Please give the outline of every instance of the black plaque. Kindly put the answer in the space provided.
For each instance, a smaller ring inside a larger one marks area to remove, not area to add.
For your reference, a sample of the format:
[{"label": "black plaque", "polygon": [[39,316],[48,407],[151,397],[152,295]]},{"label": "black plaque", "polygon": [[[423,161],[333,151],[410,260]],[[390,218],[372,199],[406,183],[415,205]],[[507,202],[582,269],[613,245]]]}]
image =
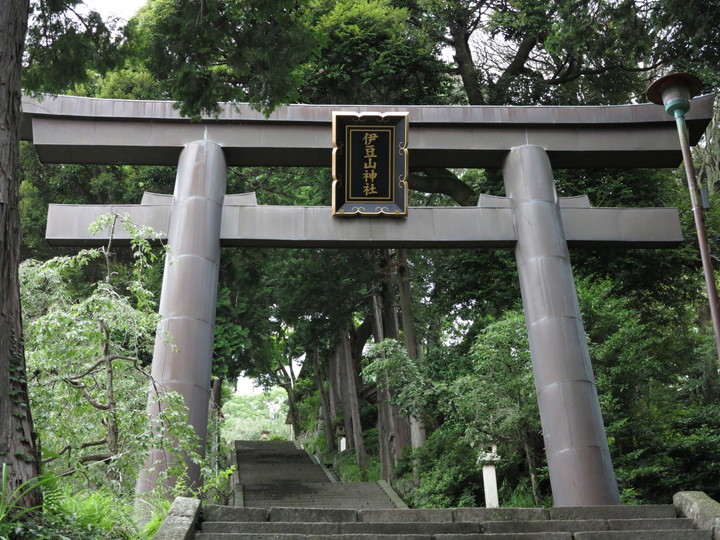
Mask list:
[{"label": "black plaque", "polygon": [[392,113],[382,114],[370,112],[361,113],[333,112],[333,194],[332,211],[334,216],[377,215],[407,216],[408,129],[408,113]]}]

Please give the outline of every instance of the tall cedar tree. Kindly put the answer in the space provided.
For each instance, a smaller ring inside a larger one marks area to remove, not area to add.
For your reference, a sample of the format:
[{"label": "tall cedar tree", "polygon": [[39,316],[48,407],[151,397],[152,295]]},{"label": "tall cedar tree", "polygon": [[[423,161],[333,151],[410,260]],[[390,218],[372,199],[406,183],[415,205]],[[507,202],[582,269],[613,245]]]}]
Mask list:
[{"label": "tall cedar tree", "polygon": [[[20,222],[18,205],[19,189],[19,143],[21,124],[21,66],[28,15],[28,0],[4,0],[0,5],[0,110],[0,463],[10,466],[9,487],[10,491],[36,477],[39,472],[39,457],[34,439],[33,424],[28,400],[22,332],[18,269],[20,240]],[[41,502],[40,490],[33,490],[19,504],[33,507]]]},{"label": "tall cedar tree", "polygon": [[[19,142],[21,130],[21,74],[25,76],[24,86],[30,90],[61,92],[74,82],[86,80],[91,66],[98,73],[112,67],[118,43],[97,12],[93,11],[82,18],[74,8],[81,0],[57,2],[50,0],[3,0],[0,4],[0,462],[10,466],[8,489],[12,489],[37,477],[40,467],[27,391],[21,317],[18,270],[20,247],[19,185]],[[32,490],[17,503],[26,506],[36,506],[41,500],[40,491]],[[28,20],[34,21],[32,27],[28,28]],[[23,67],[24,53],[28,65]]]}]

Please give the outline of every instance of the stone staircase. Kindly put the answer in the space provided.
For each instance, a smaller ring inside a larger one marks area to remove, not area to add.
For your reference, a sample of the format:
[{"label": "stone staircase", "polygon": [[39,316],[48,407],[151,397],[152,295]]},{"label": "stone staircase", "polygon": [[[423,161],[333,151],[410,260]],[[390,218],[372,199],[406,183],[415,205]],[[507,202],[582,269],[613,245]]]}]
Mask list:
[{"label": "stone staircase", "polygon": [[305,508],[244,508],[207,505],[204,509],[201,530],[194,536],[198,540],[426,540],[712,540],[712,530],[697,530],[690,519],[676,517],[675,507],[671,505],[557,508],[547,509],[486,509],[482,508],[386,510],[313,509]]},{"label": "stone staircase", "polygon": [[338,483],[319,465],[314,463],[306,451],[298,448],[291,441],[236,441],[235,449],[238,471],[235,489],[235,505],[254,508],[293,507],[365,509],[390,509],[406,506],[385,483],[366,482],[358,483]]},{"label": "stone staircase", "polygon": [[[238,441],[235,446],[238,468],[236,489],[241,493],[234,506],[205,505],[199,520],[199,501],[185,518],[175,518],[189,524],[188,535],[169,531],[161,540],[180,538],[202,540],[510,540],[720,540],[720,512],[717,504],[702,493],[692,492],[677,495],[675,505],[573,507],[569,508],[502,508],[408,509],[389,487],[373,483],[337,483],[302,450],[287,442],[263,441]],[[697,530],[696,523],[708,528]],[[682,513],[694,518],[677,517]],[[199,530],[193,530],[200,520]]]}]

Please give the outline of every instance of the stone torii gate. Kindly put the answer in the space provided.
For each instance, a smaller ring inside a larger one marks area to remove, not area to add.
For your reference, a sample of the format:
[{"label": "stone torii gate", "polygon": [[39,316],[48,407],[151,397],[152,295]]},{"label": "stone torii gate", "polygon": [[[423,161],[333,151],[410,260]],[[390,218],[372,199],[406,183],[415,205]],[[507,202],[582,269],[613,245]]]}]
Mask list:
[{"label": "stone torii gate", "polygon": [[[146,195],[139,206],[50,206],[46,239],[54,245],[98,245],[108,240],[88,235],[87,227],[97,216],[110,212],[129,213],[136,222],[166,232],[171,252],[167,259],[160,304],[160,330],[166,330],[174,341],[157,339],[152,369],[156,383],[181,392],[190,410],[190,421],[204,442],[206,434],[216,292],[220,246],[333,247],[511,247],[515,250],[553,496],[555,506],[619,504],[618,490],[610,457],[568,256],[568,246],[610,245],[632,247],[671,247],[683,241],[676,208],[591,208],[587,198],[558,199],[551,168],[674,167],[682,161],[674,123],[657,105],[594,107],[426,107],[290,106],[281,108],[266,119],[245,105],[224,105],[219,117],[192,123],[180,117],[169,102],[104,100],[67,96],[24,101],[23,137],[34,142],[42,162],[156,165],[178,165],[174,196]],[[227,165],[329,166],[331,162],[331,112],[336,111],[410,112],[410,162],[415,167],[502,168],[507,197],[481,196],[477,207],[443,208],[411,208],[407,218],[333,219],[330,208],[257,206],[253,194],[225,195]],[[693,145],[699,140],[712,115],[713,95],[695,99],[687,118]],[[161,465],[140,475],[138,493],[154,488]],[[146,463],[163,463],[163,456],[155,451]],[[198,481],[198,470],[191,470],[191,480]],[[124,231],[117,230],[113,239],[120,241]]]}]

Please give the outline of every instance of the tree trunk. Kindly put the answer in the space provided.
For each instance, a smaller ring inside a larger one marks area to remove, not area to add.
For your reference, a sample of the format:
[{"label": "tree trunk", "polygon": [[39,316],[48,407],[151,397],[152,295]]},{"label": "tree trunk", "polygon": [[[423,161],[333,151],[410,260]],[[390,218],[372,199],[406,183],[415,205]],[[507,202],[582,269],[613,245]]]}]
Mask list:
[{"label": "tree trunk", "polygon": [[454,48],[454,59],[458,67],[459,74],[470,105],[485,105],[485,100],[482,91],[479,74],[475,66],[469,43],[470,36],[466,27],[467,21],[455,21],[455,24],[450,27],[451,40]]},{"label": "tree trunk", "polygon": [[319,354],[317,348],[310,355],[312,360],[312,364],[318,390],[321,401],[321,405],[323,418],[324,428],[328,450],[332,452],[336,451],[332,422],[332,418],[330,412],[329,400],[320,371],[319,360]]},{"label": "tree trunk", "polygon": [[532,450],[526,438],[523,442],[524,450],[526,458],[526,464],[527,464],[531,482],[531,487],[534,500],[536,506],[540,506],[540,500],[539,485],[534,457],[532,453]]},{"label": "tree trunk", "polygon": [[288,419],[293,431],[293,439],[296,439],[301,430],[297,408],[297,397],[294,388],[291,384],[286,383],[281,385],[286,391],[288,399]]},{"label": "tree trunk", "polygon": [[412,301],[410,283],[408,275],[408,269],[407,254],[405,249],[398,249],[396,252],[396,261],[397,277],[402,324],[405,346],[410,358],[417,361],[419,357],[415,321],[412,306]]},{"label": "tree trunk", "polygon": [[113,361],[109,355],[106,355],[105,365],[106,373],[106,396],[108,409],[107,422],[107,431],[108,451],[113,457],[119,453],[119,430],[116,406],[114,395],[114,382]]},{"label": "tree trunk", "polygon": [[[330,353],[328,360],[328,381],[329,383],[328,394],[330,414],[334,424],[337,418],[339,418],[338,409],[341,405],[340,400],[340,387],[338,379],[337,357],[337,353]],[[337,431],[332,434],[336,440]]]},{"label": "tree trunk", "polygon": [[353,422],[352,421],[350,397],[349,396],[350,392],[348,387],[347,364],[344,353],[344,343],[341,337],[341,341],[336,349],[334,355],[334,361],[336,372],[337,388],[339,395],[342,412],[344,429],[344,435],[346,443],[346,449],[354,448]]},{"label": "tree trunk", "polygon": [[[407,255],[405,249],[397,249],[396,254],[396,264],[398,285],[404,340],[409,357],[416,363],[419,359],[419,350],[418,346],[415,321],[413,313],[411,291],[408,270]],[[419,449],[426,439],[426,432],[424,422],[412,414],[409,419],[411,443],[413,450]],[[413,479],[416,486],[420,484],[419,466],[416,459],[413,463]]]},{"label": "tree trunk", "polygon": [[[397,310],[394,301],[394,294],[387,271],[383,279],[382,294],[382,315],[385,338],[389,338],[399,340],[399,328],[397,314]],[[400,411],[400,407],[396,405],[391,405],[393,424],[394,459],[396,464],[403,453],[405,448],[411,444],[410,428],[408,419],[401,416]],[[385,268],[390,269],[394,263],[392,257],[390,250],[384,250],[385,264]]]},{"label": "tree trunk", "polygon": [[222,404],[222,379],[215,379],[212,381],[211,392],[211,405],[218,414],[221,412]]},{"label": "tree trunk", "polygon": [[428,169],[413,169],[408,176],[408,185],[410,189],[428,193],[437,193],[444,194],[450,197],[462,206],[473,206],[477,205],[478,197],[473,188],[458,178],[454,173],[447,169],[430,168]]},{"label": "tree trunk", "polygon": [[[19,143],[21,124],[21,65],[28,14],[28,0],[3,0],[0,5],[0,105],[3,109],[0,115],[0,463],[9,465],[9,482],[5,487],[11,491],[39,475],[40,463],[29,403],[23,344],[18,271],[20,236],[20,224],[18,203],[19,179]],[[16,503],[26,507],[36,506],[42,503],[40,490],[33,490]]]},{"label": "tree trunk", "polygon": [[[394,480],[394,459],[393,455],[394,445],[394,434],[393,419],[388,388],[387,374],[379,375],[383,380],[377,380],[378,431],[380,462],[382,479],[390,483]],[[374,329],[374,338],[376,343],[380,343],[384,338],[382,323],[382,299],[375,293],[372,297],[372,302]]]},{"label": "tree trunk", "polygon": [[342,344],[343,346],[343,362],[345,366],[345,372],[347,383],[346,389],[348,397],[349,411],[352,423],[352,432],[356,455],[357,463],[360,469],[361,477],[365,481],[367,470],[367,458],[364,446],[357,389],[357,374],[354,368],[354,364],[351,351],[350,335],[344,331]]}]

